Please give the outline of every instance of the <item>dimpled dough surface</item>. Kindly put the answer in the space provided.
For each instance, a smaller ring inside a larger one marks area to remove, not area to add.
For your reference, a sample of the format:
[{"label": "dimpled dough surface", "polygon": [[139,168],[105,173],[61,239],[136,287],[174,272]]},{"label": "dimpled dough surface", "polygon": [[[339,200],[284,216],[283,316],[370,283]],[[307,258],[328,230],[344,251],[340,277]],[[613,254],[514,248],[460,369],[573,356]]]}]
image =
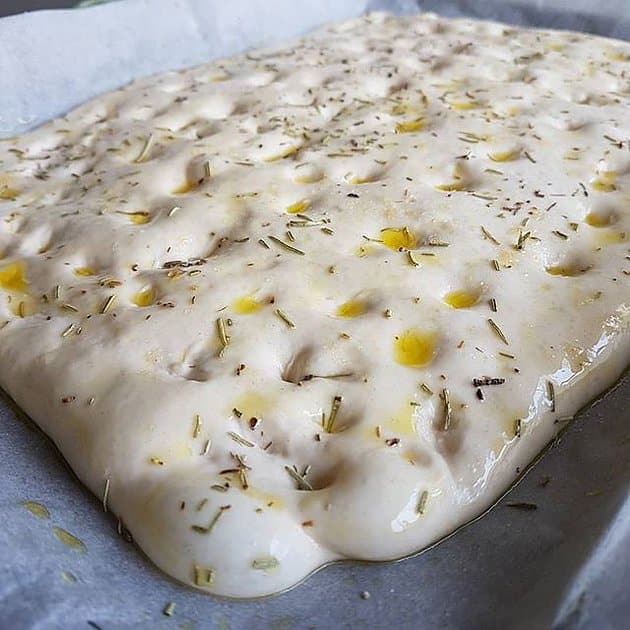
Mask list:
[{"label": "dimpled dough surface", "polygon": [[430,14],[403,19],[377,14],[329,27],[285,46],[142,80],[98,99],[22,137],[0,142],[0,384],[55,442],[81,480],[106,504],[152,560],[173,577],[213,593],[250,597],[290,587],[314,569],[336,558],[391,559],[419,550],[482,512],[498,497],[577,409],[614,382],[628,361],[628,240],[630,196],[629,45],[582,34],[517,29],[491,23],[440,19]]}]

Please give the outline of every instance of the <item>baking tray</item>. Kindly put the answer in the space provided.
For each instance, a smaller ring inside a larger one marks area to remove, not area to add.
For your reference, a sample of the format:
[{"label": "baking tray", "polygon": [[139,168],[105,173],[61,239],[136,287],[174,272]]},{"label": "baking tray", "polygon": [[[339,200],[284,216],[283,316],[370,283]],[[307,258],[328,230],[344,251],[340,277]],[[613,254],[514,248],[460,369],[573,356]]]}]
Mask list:
[{"label": "baking tray", "polygon": [[[613,391],[577,417],[546,454],[493,510],[426,552],[398,563],[377,564],[346,562],[326,567],[289,592],[259,600],[235,602],[200,594],[170,580],[116,532],[115,519],[103,513],[100,502],[73,478],[49,440],[8,403],[0,404],[0,515],[0,628],[103,628],[154,627],[297,630],[303,628],[382,628],[395,623],[397,628],[622,628],[630,615],[630,389],[630,379],[627,374]],[[399,2],[378,3],[396,12],[410,12],[422,8],[443,13],[499,19],[523,25],[565,27],[630,39],[630,5],[620,1],[621,13],[563,12],[560,3],[471,2],[457,1]],[[87,546],[85,554],[62,545],[52,534],[53,525],[77,535]],[[50,519],[37,519],[21,506],[24,500],[39,501],[50,511]],[[74,97],[80,100],[109,87],[105,77],[99,85],[77,86]],[[120,2],[120,12],[133,5],[144,5],[144,10],[177,3]],[[191,57],[173,52],[173,66],[195,63],[194,53]],[[98,21],[109,7],[85,9],[85,16]],[[141,66],[141,75],[165,66],[163,59]],[[509,502],[536,504],[535,511],[508,507]],[[169,601],[175,604],[171,617],[162,614]],[[29,116],[21,124],[25,127],[42,122]],[[330,10],[331,2],[322,2],[322,12]],[[11,107],[0,107],[6,118]],[[178,3],[191,7],[194,1]]]}]

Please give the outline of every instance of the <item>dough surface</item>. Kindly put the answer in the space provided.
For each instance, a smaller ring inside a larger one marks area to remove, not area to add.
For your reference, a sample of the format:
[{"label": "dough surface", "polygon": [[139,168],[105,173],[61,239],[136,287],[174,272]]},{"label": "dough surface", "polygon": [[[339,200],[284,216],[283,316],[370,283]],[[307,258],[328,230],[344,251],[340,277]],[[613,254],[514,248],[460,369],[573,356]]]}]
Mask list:
[{"label": "dough surface", "polygon": [[630,246],[630,44],[582,34],[518,29],[495,23],[444,19],[428,14],[404,18],[375,14],[325,28],[277,49],[261,51],[135,82],[19,138],[0,141],[0,384],[55,442],[76,473],[118,518],[149,557],[170,576],[209,592],[238,597],[267,594],[292,586],[314,569],[337,558],[388,559],[402,557],[440,539],[490,506],[576,410],[613,383],[630,359]]}]

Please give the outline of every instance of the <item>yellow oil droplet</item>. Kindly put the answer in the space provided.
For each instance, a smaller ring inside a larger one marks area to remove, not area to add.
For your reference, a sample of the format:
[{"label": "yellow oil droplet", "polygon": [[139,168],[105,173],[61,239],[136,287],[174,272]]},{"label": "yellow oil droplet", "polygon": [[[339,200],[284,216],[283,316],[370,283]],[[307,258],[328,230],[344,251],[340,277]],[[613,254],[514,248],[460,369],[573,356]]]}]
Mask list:
[{"label": "yellow oil droplet", "polygon": [[387,419],[384,426],[396,436],[410,436],[415,434],[414,411],[416,408],[407,402],[401,407],[400,411],[393,416]]},{"label": "yellow oil droplet", "polygon": [[591,187],[595,190],[599,192],[612,192],[616,190],[614,183],[608,182],[603,180],[599,178],[595,178],[591,183]]},{"label": "yellow oil droplet", "polygon": [[74,274],[80,277],[87,277],[95,275],[96,272],[91,268],[89,267],[79,267],[74,269]]},{"label": "yellow oil droplet", "polygon": [[244,419],[248,420],[252,417],[260,417],[272,409],[272,401],[270,397],[254,391],[247,391],[240,395],[236,400],[232,406],[226,411],[230,414],[233,414],[235,409],[239,411]]},{"label": "yellow oil droplet", "polygon": [[336,316],[342,318],[353,318],[358,317],[362,315],[366,312],[366,304],[358,300],[350,300],[340,305],[336,310]]},{"label": "yellow oil droplet", "polygon": [[250,296],[243,296],[233,301],[231,306],[233,311],[236,313],[246,315],[255,313],[262,309],[262,304],[254,298]]},{"label": "yellow oil droplet", "polygon": [[290,214],[298,214],[303,213],[309,209],[312,203],[308,200],[301,200],[290,205],[286,208],[286,212]]},{"label": "yellow oil droplet", "polygon": [[519,157],[520,151],[518,150],[511,150],[507,151],[503,151],[488,153],[489,159],[494,162],[506,162],[515,160]]},{"label": "yellow oil droplet", "polygon": [[469,110],[478,107],[479,103],[476,101],[471,99],[469,100],[457,100],[449,101],[448,103],[452,109],[456,110],[461,111]]},{"label": "yellow oil droplet", "polygon": [[16,261],[17,262],[10,263],[0,268],[0,288],[9,291],[22,293],[26,293],[28,285],[24,277],[25,273],[25,267],[22,262]]},{"label": "yellow oil droplet", "polygon": [[598,173],[596,177],[591,180],[590,184],[593,189],[599,192],[611,192],[616,190],[615,182],[618,174],[614,171],[603,171]]},{"label": "yellow oil droplet", "polygon": [[172,194],[185,194],[195,189],[196,187],[196,183],[187,179],[186,181],[172,191]]},{"label": "yellow oil droplet", "polygon": [[147,307],[153,304],[156,298],[156,293],[155,289],[151,286],[147,286],[141,290],[136,293],[131,299],[132,303],[139,307]]},{"label": "yellow oil droplet", "polygon": [[294,182],[300,184],[306,184],[315,183],[321,180],[324,176],[320,173],[316,173],[318,174],[304,175],[297,176],[294,178]]},{"label": "yellow oil droplet", "polygon": [[418,132],[424,129],[425,123],[422,118],[418,118],[418,119],[410,121],[396,123],[395,130],[397,134]]},{"label": "yellow oil droplet", "polygon": [[7,201],[14,201],[19,194],[19,190],[12,188],[7,185],[0,185],[0,200]]},{"label": "yellow oil droplet", "polygon": [[505,115],[512,116],[518,115],[520,112],[520,108],[517,106],[511,105],[506,107],[505,107],[504,111]]},{"label": "yellow oil droplet", "polygon": [[574,265],[554,265],[554,266],[545,267],[548,274],[555,276],[574,277],[580,275],[586,271],[586,269],[581,269]]},{"label": "yellow oil droplet", "polygon": [[363,177],[355,177],[348,179],[349,183],[355,185],[359,185],[372,182],[377,181],[379,175],[375,174],[371,174]]},{"label": "yellow oil droplet", "polygon": [[22,504],[25,509],[35,516],[41,519],[50,519],[50,514],[47,508],[43,505],[39,503],[32,501],[24,501]]},{"label": "yellow oil droplet", "polygon": [[436,189],[445,192],[450,192],[459,191],[463,190],[464,186],[464,182],[455,182],[447,184],[440,184],[435,186]]},{"label": "yellow oil droplet", "polygon": [[150,220],[150,216],[148,212],[142,211],[138,211],[140,212],[127,213],[127,216],[130,222],[137,225],[142,225],[148,223]]},{"label": "yellow oil droplet", "polygon": [[79,539],[72,534],[65,530],[59,527],[54,526],[52,530],[55,536],[64,544],[70,548],[82,552],[86,552],[86,547],[84,543]]},{"label": "yellow oil droplet", "polygon": [[619,50],[611,49],[605,52],[605,57],[610,60],[623,62],[629,60],[630,56],[626,53]]},{"label": "yellow oil droplet", "polygon": [[276,154],[263,158],[263,162],[274,162],[290,156],[294,154],[299,150],[300,146],[290,146]]},{"label": "yellow oil droplet", "polygon": [[453,308],[457,309],[468,308],[475,305],[478,301],[480,296],[479,292],[467,290],[455,290],[448,293],[443,296],[443,301]]},{"label": "yellow oil droplet", "polygon": [[386,228],[381,231],[381,240],[383,244],[390,249],[397,251],[412,249],[416,246],[416,238],[414,234],[410,232],[406,226],[402,228]]},{"label": "yellow oil droplet", "polygon": [[604,229],[597,232],[595,238],[597,244],[602,245],[617,244],[622,243],[626,241],[626,232],[612,229]]},{"label": "yellow oil droplet", "polygon": [[400,334],[394,341],[394,356],[396,361],[402,365],[412,367],[419,367],[430,363],[436,354],[436,342],[434,333],[413,329],[409,329]]},{"label": "yellow oil droplet", "polygon": [[282,510],[285,506],[285,505],[282,499],[276,495],[257,489],[250,485],[243,493],[249,496],[257,502],[260,503],[260,507]]},{"label": "yellow oil droplet", "polygon": [[585,217],[585,221],[589,226],[598,228],[607,227],[615,221],[613,215],[599,214],[591,212]]}]

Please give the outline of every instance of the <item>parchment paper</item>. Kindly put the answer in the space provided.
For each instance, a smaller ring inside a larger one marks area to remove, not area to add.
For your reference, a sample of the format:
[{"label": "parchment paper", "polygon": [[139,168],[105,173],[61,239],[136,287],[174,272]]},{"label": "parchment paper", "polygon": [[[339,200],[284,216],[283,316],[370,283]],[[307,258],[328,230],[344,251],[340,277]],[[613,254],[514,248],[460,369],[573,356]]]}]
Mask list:
[{"label": "parchment paper", "polygon": [[[559,441],[514,490],[487,515],[420,556],[393,565],[347,563],[326,568],[288,593],[258,601],[232,602],[197,593],[168,579],[116,532],[115,521],[71,475],[50,443],[3,400],[0,406],[0,628],[111,628],[264,628],[286,630],[309,628],[595,628],[599,630],[629,627],[630,608],[630,378],[626,378],[612,393],[577,419]],[[41,12],[0,20],[0,135],[10,136],[60,114],[83,101],[146,74],[190,65],[301,34],[325,22],[346,18],[374,8],[403,12],[432,9],[443,14],[491,18],[519,24],[571,28],[630,39],[630,0],[589,1],[449,0],[414,1],[320,0],[306,3],[288,0],[124,0],[111,5],[73,11]],[[88,549],[84,554],[63,545],[51,532],[54,525],[78,535]],[[23,508],[24,500],[39,501],[50,510],[51,519],[38,519]],[[535,502],[537,510],[523,511],[506,506],[509,501]],[[161,613],[168,601],[176,604],[171,618]]]}]

